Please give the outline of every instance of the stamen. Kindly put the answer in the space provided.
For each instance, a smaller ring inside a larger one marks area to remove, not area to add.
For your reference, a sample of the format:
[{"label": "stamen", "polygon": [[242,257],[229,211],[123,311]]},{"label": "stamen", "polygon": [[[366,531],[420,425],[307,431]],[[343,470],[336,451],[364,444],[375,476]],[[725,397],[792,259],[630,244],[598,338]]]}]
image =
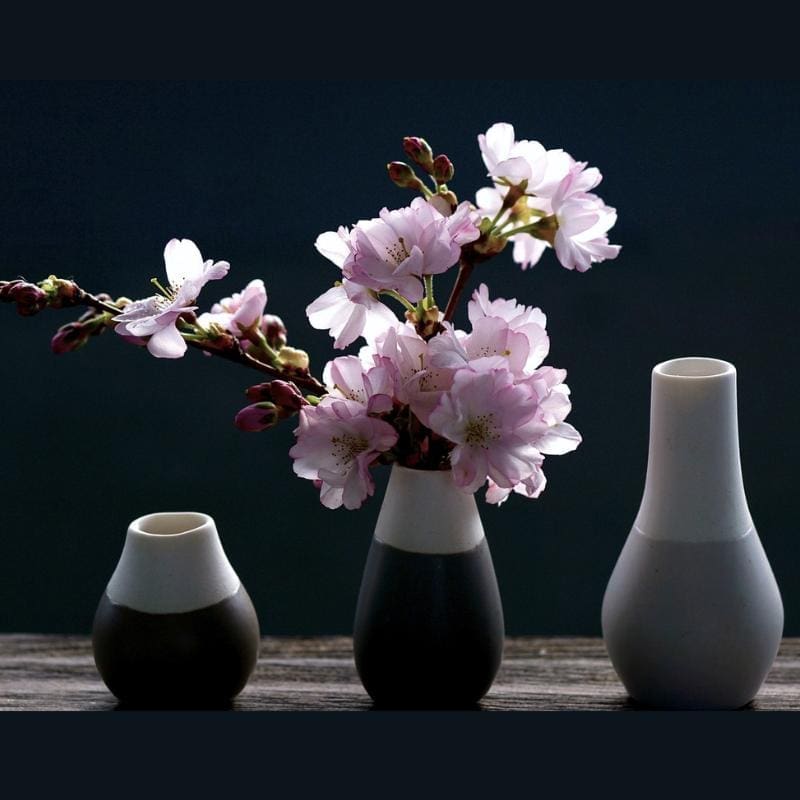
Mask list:
[{"label": "stamen", "polygon": [[403,237],[399,237],[398,242],[387,248],[386,252],[389,259],[398,265],[407,259],[410,255],[406,247]]},{"label": "stamen", "polygon": [[369,443],[367,439],[349,434],[344,434],[340,436],[335,436],[330,439],[333,446],[332,455],[334,456],[337,466],[342,467],[346,466],[355,459],[358,454],[365,451],[368,447]]},{"label": "stamen", "polygon": [[484,449],[488,449],[489,442],[500,438],[499,433],[494,430],[493,423],[494,413],[489,413],[470,418],[467,422],[465,428],[465,444],[478,446]]}]

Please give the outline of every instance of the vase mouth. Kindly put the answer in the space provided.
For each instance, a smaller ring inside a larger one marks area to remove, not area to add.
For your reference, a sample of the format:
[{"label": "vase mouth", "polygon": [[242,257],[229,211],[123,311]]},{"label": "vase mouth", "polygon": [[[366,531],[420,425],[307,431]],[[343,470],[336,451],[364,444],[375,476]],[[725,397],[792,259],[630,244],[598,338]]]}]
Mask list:
[{"label": "vase mouth", "polygon": [[733,364],[723,360],[706,357],[682,357],[665,361],[656,365],[653,370],[654,374],[668,378],[681,380],[686,379],[691,380],[716,378],[728,375],[735,375],[736,370]]},{"label": "vase mouth", "polygon": [[451,468],[443,469],[432,469],[413,467],[409,467],[395,462],[392,466],[396,469],[414,473],[451,474],[452,470]]},{"label": "vase mouth", "polygon": [[130,524],[130,529],[145,536],[162,537],[176,537],[189,535],[198,531],[213,523],[212,519],[209,515],[199,512],[156,512],[139,517]]}]

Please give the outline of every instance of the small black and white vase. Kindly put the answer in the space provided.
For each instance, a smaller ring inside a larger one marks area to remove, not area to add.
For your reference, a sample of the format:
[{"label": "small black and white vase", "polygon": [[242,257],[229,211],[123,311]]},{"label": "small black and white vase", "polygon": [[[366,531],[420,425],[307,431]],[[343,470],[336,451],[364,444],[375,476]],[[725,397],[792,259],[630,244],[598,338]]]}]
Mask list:
[{"label": "small black and white vase", "polygon": [[466,708],[474,705],[489,691],[502,660],[504,637],[504,617],[496,577],[474,496],[458,490],[449,471],[416,470],[394,465],[367,558],[356,610],[354,633],[354,659],[362,683],[377,706],[391,708]]},{"label": "small black and white vase", "polygon": [[243,689],[257,661],[260,639],[259,623],[252,602],[225,554],[213,519],[205,514],[193,512],[149,513],[130,523],[120,560],[99,603],[94,622],[92,640],[95,661],[100,674],[110,691],[126,706],[187,706],[204,707],[225,705]]}]

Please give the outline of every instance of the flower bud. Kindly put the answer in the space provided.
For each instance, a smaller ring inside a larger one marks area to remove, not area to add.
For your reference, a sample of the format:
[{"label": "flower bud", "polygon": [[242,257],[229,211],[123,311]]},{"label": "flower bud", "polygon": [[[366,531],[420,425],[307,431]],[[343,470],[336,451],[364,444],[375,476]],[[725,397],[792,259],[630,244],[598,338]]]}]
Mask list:
[{"label": "flower bud", "polygon": [[437,183],[447,183],[454,177],[454,166],[448,157],[442,154],[437,156],[434,160],[431,174]]},{"label": "flower bud", "polygon": [[387,170],[390,178],[394,184],[401,188],[408,188],[416,190],[420,190],[423,185],[421,181],[416,175],[411,167],[403,162],[396,162],[387,163]]},{"label": "flower bud", "polygon": [[279,420],[278,412],[274,404],[270,402],[261,402],[255,404],[249,405],[238,412],[234,421],[237,428],[244,431],[253,432],[261,431],[274,426]]},{"label": "flower bud", "polygon": [[80,322],[71,322],[60,327],[51,340],[51,350],[56,354],[61,354],[78,350],[86,344],[93,331],[91,326],[88,326]]},{"label": "flower bud", "polygon": [[303,396],[297,387],[292,383],[279,380],[275,380],[271,382],[271,391],[273,401],[286,416],[290,416],[308,403]]},{"label": "flower bud", "polygon": [[453,210],[458,206],[458,201],[456,196],[453,192],[448,190],[448,191],[440,193],[439,197],[440,196],[447,202],[448,202]]},{"label": "flower bud", "polygon": [[0,298],[7,302],[16,302],[18,313],[23,316],[33,316],[48,305],[48,296],[44,291],[34,284],[19,280],[15,280],[4,286]]},{"label": "flower bud", "polygon": [[299,370],[305,371],[308,369],[310,361],[308,355],[305,351],[285,346],[279,351],[278,356],[279,361],[285,366],[292,367]]},{"label": "flower bud", "polygon": [[272,400],[271,382],[265,382],[249,387],[245,392],[247,399],[255,403],[267,400]]},{"label": "flower bud", "polygon": [[268,344],[275,349],[279,349],[285,346],[287,339],[287,330],[281,318],[272,314],[264,314],[261,319],[260,328],[266,339]]},{"label": "flower bud", "polygon": [[59,278],[51,274],[48,278],[42,281],[41,285],[49,300],[49,305],[53,308],[59,309],[74,306],[79,304],[81,299],[81,291],[77,285],[72,281]]},{"label": "flower bud", "polygon": [[418,165],[423,168],[426,172],[431,173],[433,168],[433,154],[431,148],[425,140],[419,137],[405,137],[403,140],[403,148],[406,154]]},{"label": "flower bud", "polygon": [[14,300],[12,293],[14,286],[24,282],[18,279],[10,281],[0,281],[0,301],[5,302],[13,302]]}]

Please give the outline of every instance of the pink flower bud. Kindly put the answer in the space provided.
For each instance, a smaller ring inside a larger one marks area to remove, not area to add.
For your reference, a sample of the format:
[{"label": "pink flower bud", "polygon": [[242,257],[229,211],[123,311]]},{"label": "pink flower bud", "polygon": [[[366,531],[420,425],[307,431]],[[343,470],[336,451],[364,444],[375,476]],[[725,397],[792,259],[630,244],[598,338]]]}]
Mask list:
[{"label": "pink flower bud", "polygon": [[239,411],[235,418],[235,426],[241,430],[249,432],[258,432],[274,426],[278,421],[279,418],[277,410],[274,404],[270,402],[260,402],[246,407]]},{"label": "pink flower bud", "polygon": [[85,345],[92,333],[91,328],[79,322],[71,322],[59,328],[51,341],[51,350],[56,354],[61,354],[78,350]]},{"label": "pink flower bud", "polygon": [[454,168],[452,163],[446,155],[439,155],[433,160],[432,177],[439,183],[447,183],[454,177]]},{"label": "pink flower bud", "polygon": [[305,405],[309,405],[299,390],[294,384],[280,380],[273,380],[270,385],[273,402],[283,411],[290,415],[298,411]]},{"label": "pink flower bud", "polygon": [[395,161],[387,164],[387,170],[390,178],[394,184],[401,188],[421,189],[422,183],[416,175],[411,167],[403,162],[399,162]]},{"label": "pink flower bud", "polygon": [[48,305],[48,295],[36,285],[22,280],[15,280],[3,284],[0,290],[0,301],[17,303],[17,312],[23,316],[31,316],[37,313]]},{"label": "pink flower bud", "polygon": [[265,382],[249,387],[245,392],[247,399],[255,403],[267,400],[272,400],[271,382]]},{"label": "pink flower bud", "polygon": [[433,154],[431,148],[425,140],[419,137],[405,137],[403,140],[403,148],[406,154],[418,165],[423,168],[426,172],[431,173],[433,166]]},{"label": "pink flower bud", "polygon": [[285,345],[287,341],[287,330],[281,318],[272,314],[264,314],[261,319],[260,328],[266,339],[268,344],[275,349],[279,349]]}]

